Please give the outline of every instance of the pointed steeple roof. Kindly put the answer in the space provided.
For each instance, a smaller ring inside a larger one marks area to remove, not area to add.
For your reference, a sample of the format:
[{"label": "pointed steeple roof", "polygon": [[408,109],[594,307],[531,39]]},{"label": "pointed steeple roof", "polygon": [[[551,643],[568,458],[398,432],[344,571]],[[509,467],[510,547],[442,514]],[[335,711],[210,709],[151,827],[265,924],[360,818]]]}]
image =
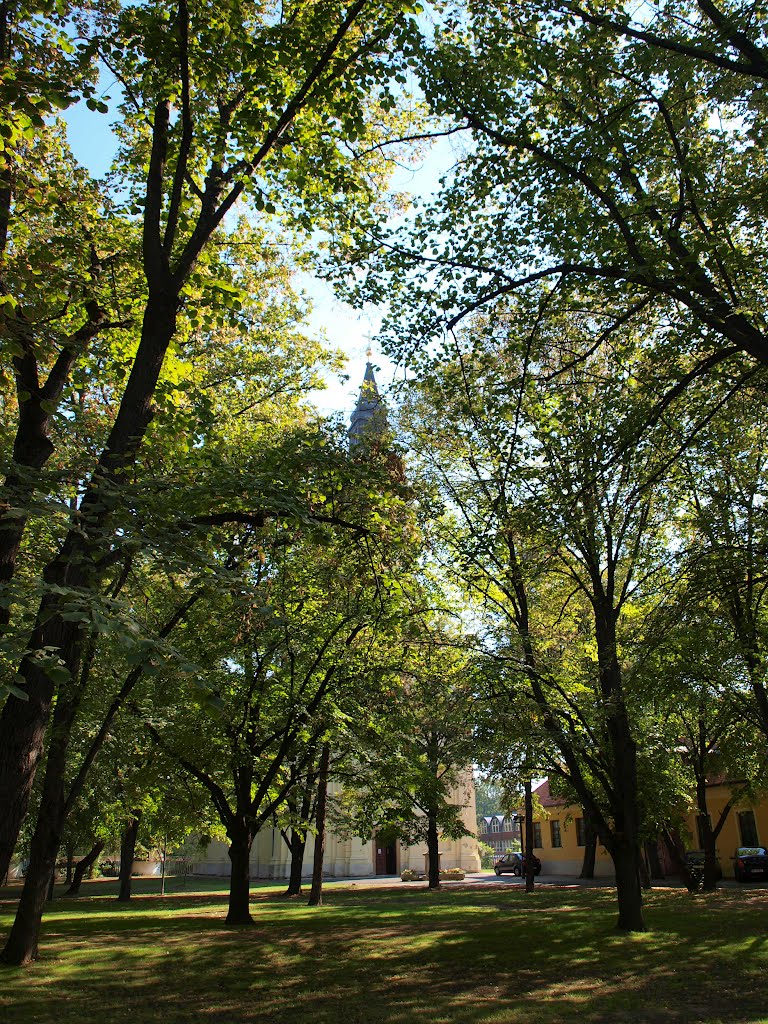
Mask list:
[{"label": "pointed steeple roof", "polygon": [[370,348],[366,353],[368,359],[363,380],[355,409],[352,414],[348,433],[351,450],[360,444],[366,436],[371,437],[380,434],[388,428],[386,409],[379,393],[372,364],[370,360],[372,354]]}]

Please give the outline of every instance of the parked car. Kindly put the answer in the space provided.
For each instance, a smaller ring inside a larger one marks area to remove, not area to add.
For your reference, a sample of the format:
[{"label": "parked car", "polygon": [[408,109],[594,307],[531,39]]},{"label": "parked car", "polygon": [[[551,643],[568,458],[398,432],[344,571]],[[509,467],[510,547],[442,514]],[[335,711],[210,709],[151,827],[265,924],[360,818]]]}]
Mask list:
[{"label": "parked car", "polygon": [[[703,877],[705,855],[703,850],[691,850],[686,852],[684,859],[686,865],[691,873]],[[723,876],[722,869],[718,860],[716,867],[715,880],[720,881]]]},{"label": "parked car", "polygon": [[[499,876],[504,873],[510,873],[517,876],[523,876],[525,873],[526,861],[525,856],[518,853],[512,853],[504,855],[494,866],[494,870],[497,876]],[[541,871],[541,863],[538,857],[532,854],[532,859],[534,875],[539,875]]]},{"label": "parked car", "polygon": [[735,850],[734,861],[734,876],[737,882],[743,882],[755,878],[768,878],[768,854],[764,847],[740,847]]}]

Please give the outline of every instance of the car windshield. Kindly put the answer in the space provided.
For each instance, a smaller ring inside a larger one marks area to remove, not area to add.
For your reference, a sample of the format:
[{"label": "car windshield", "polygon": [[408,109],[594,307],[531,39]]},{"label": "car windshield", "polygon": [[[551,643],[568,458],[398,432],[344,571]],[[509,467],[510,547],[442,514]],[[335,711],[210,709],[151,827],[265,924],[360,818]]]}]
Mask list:
[{"label": "car windshield", "polygon": [[761,847],[744,847],[737,850],[737,856],[741,857],[756,856],[766,856],[766,850]]}]

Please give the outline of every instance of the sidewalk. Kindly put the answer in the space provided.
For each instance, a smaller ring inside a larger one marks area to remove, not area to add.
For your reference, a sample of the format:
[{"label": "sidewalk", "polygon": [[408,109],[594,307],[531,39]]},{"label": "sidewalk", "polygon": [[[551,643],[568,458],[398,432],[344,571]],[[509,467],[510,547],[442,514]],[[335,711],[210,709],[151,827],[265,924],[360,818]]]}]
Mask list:
[{"label": "sidewalk", "polygon": [[[350,887],[373,888],[379,887],[416,888],[423,887],[425,882],[402,882],[397,875],[389,876],[370,876],[324,879],[323,885]],[[463,881],[441,880],[441,887],[475,886],[525,887],[525,879],[506,874],[498,876],[490,870],[476,873],[468,873]],[[590,889],[595,888],[615,888],[615,881],[611,878],[602,877],[591,879],[583,879],[574,877],[543,874],[535,878],[535,885],[550,888]],[[768,883],[738,883],[731,879],[723,879],[718,884],[718,888],[733,889],[757,889],[768,888]],[[679,878],[653,879],[652,888],[685,888],[682,882]]]}]

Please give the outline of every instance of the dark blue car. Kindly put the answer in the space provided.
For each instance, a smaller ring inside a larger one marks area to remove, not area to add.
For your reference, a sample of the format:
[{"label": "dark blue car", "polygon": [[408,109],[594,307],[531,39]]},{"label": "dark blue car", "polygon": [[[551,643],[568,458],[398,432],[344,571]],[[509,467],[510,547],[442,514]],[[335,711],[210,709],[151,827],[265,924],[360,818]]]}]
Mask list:
[{"label": "dark blue car", "polygon": [[[512,853],[504,855],[494,866],[494,870],[497,876],[499,876],[504,873],[510,873],[517,876],[523,876],[525,873],[525,857],[519,853]],[[541,871],[541,863],[538,857],[532,854],[532,859],[534,875],[539,875]]]}]

